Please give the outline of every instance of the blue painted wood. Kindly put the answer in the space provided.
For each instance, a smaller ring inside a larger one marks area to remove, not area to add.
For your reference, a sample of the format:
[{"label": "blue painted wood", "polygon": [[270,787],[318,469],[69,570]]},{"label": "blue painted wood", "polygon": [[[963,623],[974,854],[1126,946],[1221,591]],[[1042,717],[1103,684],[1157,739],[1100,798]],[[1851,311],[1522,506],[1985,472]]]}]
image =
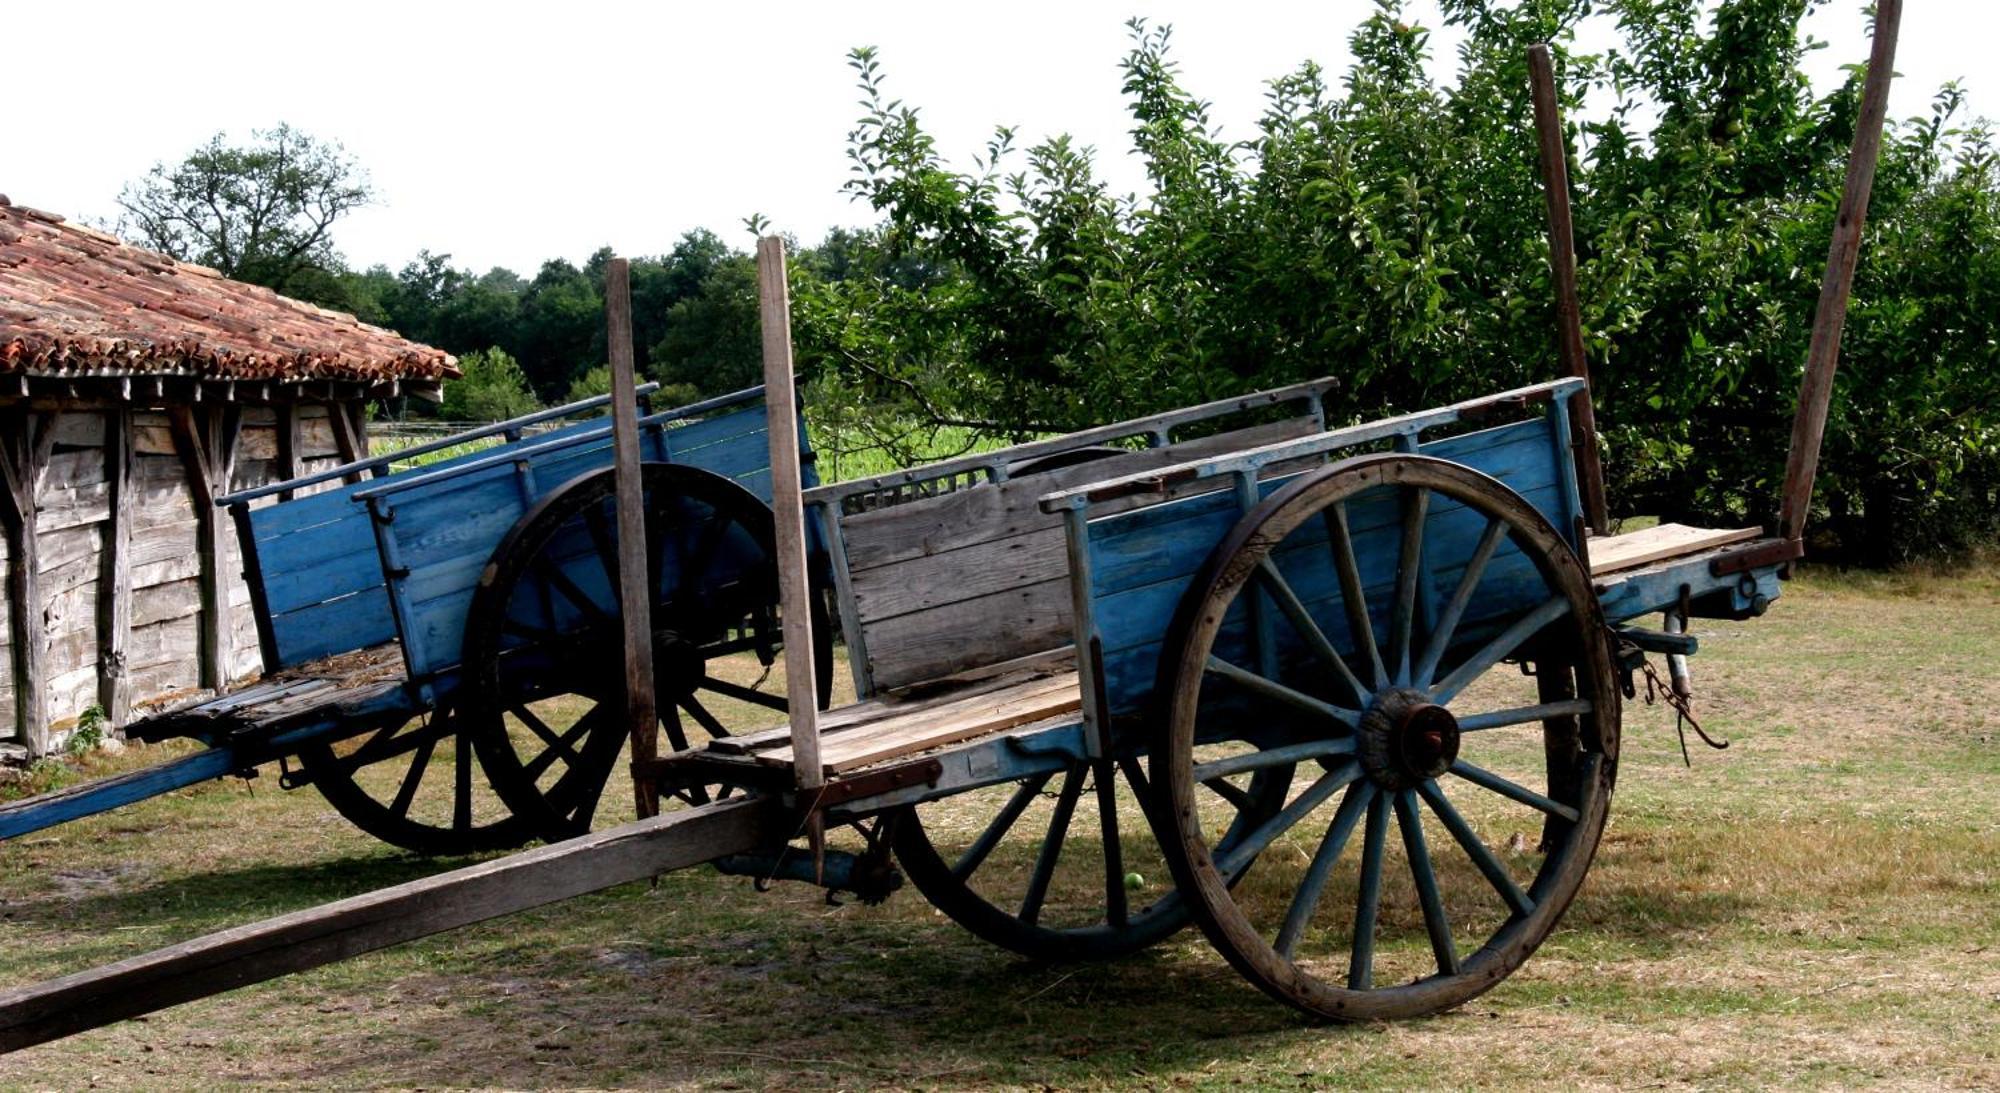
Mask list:
[{"label": "blue painted wood", "polygon": [[[1093,520],[1088,524],[1091,615],[1104,654],[1106,695],[1113,715],[1138,712],[1149,701],[1165,629],[1200,565],[1241,516],[1233,490],[1219,490]],[[1549,416],[1416,445],[1417,452],[1474,467],[1515,489],[1551,519],[1562,519],[1570,496],[1558,479],[1561,467]],[[1346,508],[1365,597],[1378,643],[1389,639],[1403,533],[1398,491],[1373,489],[1347,501]],[[1357,652],[1324,525],[1311,520],[1293,532],[1272,556],[1276,566],[1335,648],[1347,656]],[[1447,498],[1433,498],[1422,529],[1428,577],[1419,587],[1418,620],[1436,619],[1488,524],[1483,515]],[[1518,547],[1503,539],[1455,633],[1455,648],[1493,631],[1492,624],[1546,598],[1545,583]],[[1278,660],[1307,675],[1324,674],[1312,664],[1304,639],[1287,623],[1275,625]],[[1251,623],[1239,606],[1226,621],[1218,646],[1225,656],[1249,655],[1245,629]],[[1262,482],[1259,493],[1265,497],[1297,476]],[[1413,642],[1412,657],[1421,651],[1423,633]]]},{"label": "blue painted wood", "polygon": [[0,805],[0,839],[7,839],[110,810],[253,767],[314,741],[337,739],[363,731],[398,711],[415,712],[406,691],[396,688],[361,704],[326,711],[326,715],[288,728],[273,736],[214,747],[151,767],[85,783]]},{"label": "blue painted wood", "polygon": [[[600,421],[586,421],[535,437],[349,487],[254,510],[251,519],[280,667],[396,639],[396,611],[404,610],[419,649],[412,663],[426,673],[457,664],[465,609],[481,566],[534,500],[534,488],[552,489],[611,465],[611,445]],[[738,482],[768,503],[770,494],[766,418],[761,401],[688,423],[660,426],[654,445],[672,461],[707,469]],[[398,564],[408,570],[407,587],[393,591],[384,579],[384,547],[376,541],[371,520],[354,494],[381,495]],[[529,453],[520,461],[504,458],[508,451]]]}]

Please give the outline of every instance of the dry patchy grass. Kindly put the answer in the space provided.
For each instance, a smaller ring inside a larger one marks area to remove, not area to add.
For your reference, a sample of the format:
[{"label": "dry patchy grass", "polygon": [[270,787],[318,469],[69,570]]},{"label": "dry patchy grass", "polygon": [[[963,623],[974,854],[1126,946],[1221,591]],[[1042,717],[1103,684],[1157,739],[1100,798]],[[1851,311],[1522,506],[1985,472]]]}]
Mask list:
[{"label": "dry patchy grass", "polygon": [[[907,892],[881,907],[828,908],[815,891],[794,885],[760,896],[744,881],[695,870],[594,895],[90,1033],[0,1059],[0,1082],[12,1086],[412,1085],[793,1087],[1100,1086],[1330,1087],[1508,1085],[1584,1087],[1785,1085],[1990,1088],[2000,1085],[2000,649],[2000,572],[1950,576],[1807,576],[1763,621],[1704,625],[1697,677],[1712,727],[1734,742],[1683,770],[1668,716],[1632,703],[1614,820],[1585,891],[1554,938],[1514,977],[1468,1007],[1433,1019],[1381,1026],[1314,1027],[1242,984],[1193,932],[1116,964],[1049,967],[983,946]],[[217,783],[0,846],[1,981],[21,984],[232,924],[407,879],[447,866],[388,851],[345,827],[311,794],[283,794],[269,780]],[[1407,942],[1415,914],[1392,888],[1385,920]],[[942,821],[974,822],[973,802],[943,805]]]}]

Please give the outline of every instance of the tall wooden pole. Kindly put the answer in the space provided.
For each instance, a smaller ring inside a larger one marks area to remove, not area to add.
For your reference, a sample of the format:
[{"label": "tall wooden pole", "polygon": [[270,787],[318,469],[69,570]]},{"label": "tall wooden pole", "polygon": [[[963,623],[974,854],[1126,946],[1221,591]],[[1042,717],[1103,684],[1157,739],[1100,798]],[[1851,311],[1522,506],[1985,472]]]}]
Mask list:
[{"label": "tall wooden pole", "polygon": [[[1540,43],[1529,50],[1532,95],[1548,213],[1550,258],[1556,300],[1558,352],[1566,374],[1589,381],[1589,372],[1581,331],[1566,150],[1550,52]],[[1588,386],[1570,399],[1571,440],[1588,528],[1602,535],[1608,526],[1607,503],[1600,455],[1597,446],[1592,394]]]},{"label": "tall wooden pole", "polygon": [[804,791],[823,785],[817,724],[817,687],[810,622],[808,566],[806,558],[798,425],[789,319],[789,297],[783,241],[776,236],[764,237],[758,243],[758,272],[767,415],[789,715],[797,785]]},{"label": "tall wooden pole", "polygon": [[643,818],[658,813],[655,786],[643,773],[652,770],[657,753],[658,718],[655,700],[651,602],[636,403],[636,391],[628,260],[614,257],[607,263],[605,289],[611,381],[619,583],[625,664],[626,694],[636,812]]},{"label": "tall wooden pole", "polygon": [[1901,0],[1877,0],[1873,43],[1854,137],[1800,390],[1783,489],[1778,533],[1786,540],[1801,540],[1810,509],[1817,464],[1830,404],[1833,378],[1885,120],[1900,20]]}]

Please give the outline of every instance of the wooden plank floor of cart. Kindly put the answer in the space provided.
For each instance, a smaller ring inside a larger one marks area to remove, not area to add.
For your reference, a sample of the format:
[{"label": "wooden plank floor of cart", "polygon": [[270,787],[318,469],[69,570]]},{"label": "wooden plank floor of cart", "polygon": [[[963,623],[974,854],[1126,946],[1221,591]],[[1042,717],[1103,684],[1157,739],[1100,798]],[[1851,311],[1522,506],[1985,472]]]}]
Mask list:
[{"label": "wooden plank floor of cart", "polygon": [[[1079,714],[1081,703],[1078,675],[1068,649],[1057,654],[1039,656],[907,689],[901,692],[826,711],[820,718],[822,767],[830,779],[887,762],[1032,724]],[[706,749],[711,756],[776,769],[789,769],[795,759],[787,726],[715,740]]]}]

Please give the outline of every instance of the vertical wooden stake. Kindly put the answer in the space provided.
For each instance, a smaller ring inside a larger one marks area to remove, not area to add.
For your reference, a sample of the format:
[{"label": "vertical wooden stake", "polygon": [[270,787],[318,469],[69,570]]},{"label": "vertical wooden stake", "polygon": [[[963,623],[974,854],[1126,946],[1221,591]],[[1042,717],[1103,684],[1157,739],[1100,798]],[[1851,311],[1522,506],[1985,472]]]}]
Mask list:
[{"label": "vertical wooden stake", "polygon": [[770,455],[789,714],[796,780],[800,790],[818,789],[824,782],[817,727],[817,687],[810,622],[808,565],[806,558],[798,423],[789,322],[789,297],[783,241],[772,235],[758,241],[758,271],[766,404]]},{"label": "vertical wooden stake", "polygon": [[40,414],[21,408],[0,418],[0,485],[0,524],[10,538],[6,582],[11,632],[12,668],[20,739],[34,758],[46,754],[49,746],[44,649],[47,640],[43,625],[44,601],[39,585],[37,499],[43,471],[53,445],[54,413]]},{"label": "vertical wooden stake", "polygon": [[1861,107],[1851,149],[1799,396],[1783,488],[1778,534],[1786,540],[1801,540],[1810,509],[1818,459],[1829,408],[1833,378],[1884,125],[1900,22],[1901,0],[1877,0],[1874,34]]},{"label": "vertical wooden stake", "polygon": [[99,703],[111,725],[122,729],[130,710],[130,690],[126,661],[129,636],[132,592],[130,545],[132,521],[130,411],[121,404],[104,412],[105,462],[109,524],[106,528],[99,580]]},{"label": "vertical wooden stake", "polygon": [[620,607],[624,626],[625,679],[636,809],[641,818],[658,814],[658,799],[650,773],[657,755],[658,715],[655,701],[651,601],[636,404],[636,389],[628,260],[614,257],[607,263],[605,289],[611,375]]},{"label": "vertical wooden stake", "polygon": [[[1589,381],[1589,371],[1582,338],[1565,143],[1550,54],[1546,46],[1538,44],[1529,50],[1532,95],[1549,220],[1550,259],[1556,299],[1558,354],[1568,375]],[[1598,451],[1591,390],[1586,386],[1570,402],[1571,437],[1587,525],[1593,531],[1603,535],[1609,522],[1601,459]]]}]

